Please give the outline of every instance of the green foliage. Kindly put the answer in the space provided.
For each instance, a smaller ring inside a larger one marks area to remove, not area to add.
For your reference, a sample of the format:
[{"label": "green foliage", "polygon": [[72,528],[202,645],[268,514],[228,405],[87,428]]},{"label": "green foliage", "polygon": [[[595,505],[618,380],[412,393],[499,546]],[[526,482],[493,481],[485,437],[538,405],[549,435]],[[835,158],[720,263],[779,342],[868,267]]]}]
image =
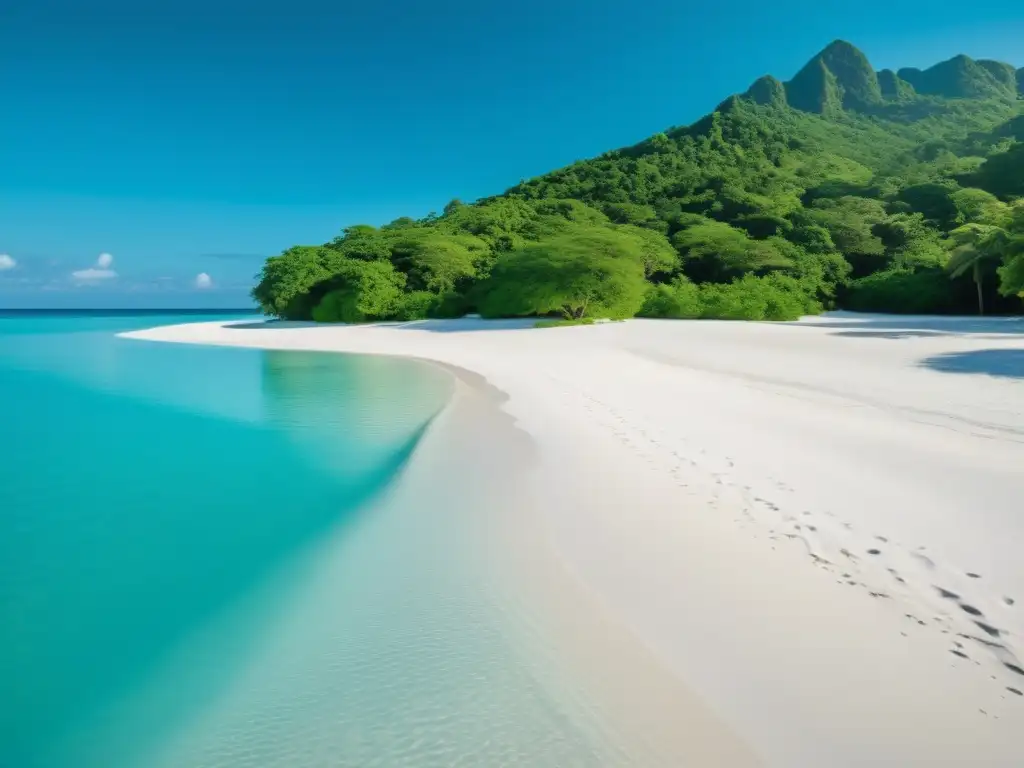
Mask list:
[{"label": "green foliage", "polygon": [[944,181],[942,182],[928,182],[910,185],[904,188],[899,192],[898,199],[908,204],[911,210],[921,213],[925,218],[931,221],[940,228],[947,228],[957,215],[957,209],[953,200],[953,196],[957,187],[955,182]]},{"label": "green foliage", "polygon": [[912,314],[943,314],[956,311],[959,307],[957,296],[944,272],[938,269],[916,271],[908,268],[894,267],[855,280],[849,285],[845,303],[846,307],[855,311]]},{"label": "green foliage", "polygon": [[712,281],[723,281],[747,272],[763,272],[792,266],[792,261],[771,241],[752,240],[746,232],[722,222],[707,219],[677,232],[671,240],[683,256],[684,266],[688,274]]},{"label": "green foliage", "polygon": [[314,288],[329,280],[342,268],[346,260],[339,252],[320,246],[296,246],[266,261],[259,276],[259,281],[252,291],[253,297],[265,312],[290,320],[310,318],[312,309],[322,294],[314,295]]},{"label": "green foliage", "polygon": [[[787,83],[767,75],[690,127],[668,129],[640,142],[520,183],[503,194],[470,203],[455,200],[419,221],[404,216],[383,226],[355,225],[324,246],[299,246],[267,260],[252,294],[266,313],[292,319],[368,320],[458,316],[476,310],[492,316],[560,314],[568,320],[642,313],[660,317],[786,318],[834,307],[900,312],[965,312],[982,303],[1002,312],[1020,311],[1024,277],[1024,204],[1014,198],[1024,197],[1024,101],[1017,99],[1021,73],[1002,63],[959,56],[926,70],[875,71],[862,52],[839,40],[818,54]],[[965,225],[994,227],[979,257],[960,270],[966,256]]]},{"label": "green foliage", "polygon": [[746,275],[726,284],[709,283],[698,286],[681,275],[671,283],[651,286],[640,312],[641,317],[688,319],[768,320],[774,321],[793,320],[808,314],[815,314],[821,311],[820,305],[806,293],[803,286],[795,279],[779,275],[760,277]]},{"label": "green foliage", "polygon": [[840,287],[846,284],[852,272],[851,264],[840,254],[833,250],[813,250],[777,241],[776,246],[787,252],[794,265],[784,273],[799,282],[805,294],[810,297],[822,307],[829,309],[835,308],[837,293]]},{"label": "green foliage", "polygon": [[1014,197],[1024,196],[1024,143],[1018,143],[1013,145],[1005,151],[989,157],[978,170],[972,180],[977,186],[1003,199]]},{"label": "green foliage", "polygon": [[825,230],[837,251],[843,255],[852,266],[855,274],[863,275],[884,267],[885,246],[874,232],[874,227],[886,220],[887,215],[880,201],[854,196],[845,196],[840,198],[816,200],[811,208],[803,212],[797,221],[800,228],[812,226]]},{"label": "green foliage", "polygon": [[785,86],[778,80],[769,74],[758,79],[746,92],[745,97],[760,105],[773,106],[781,106],[786,104],[786,93]]},{"label": "green foliage", "polygon": [[999,267],[998,272],[1000,279],[1000,291],[1003,295],[1024,297],[1024,255],[1017,254],[1006,261],[1003,266]]},{"label": "green foliage", "polygon": [[742,320],[769,320],[773,321],[794,320],[804,315],[820,313],[822,307],[807,295],[796,280],[782,275],[771,275],[761,278],[748,274],[726,285],[708,284],[702,287],[701,295],[704,309],[701,317]]},{"label": "green foliage", "polygon": [[582,228],[543,242],[529,245],[500,257],[482,291],[481,313],[489,317],[560,314],[566,319],[577,320],[586,317],[624,318],[634,315],[641,306],[646,286],[642,254],[636,239],[609,229]]},{"label": "green foliage", "polygon": [[972,223],[993,224],[1001,223],[1008,208],[992,194],[983,190],[974,188],[965,188],[952,192],[951,199],[955,212],[954,222],[959,225]]},{"label": "green foliage", "polygon": [[979,314],[984,314],[984,297],[983,282],[987,265],[995,263],[1004,256],[1009,241],[1005,232],[997,226],[979,224],[967,224],[951,231],[949,240],[953,247],[946,268],[952,278],[957,278],[970,273],[977,290]]},{"label": "green foliage", "polygon": [[595,322],[593,318],[568,319],[541,320],[537,321],[534,325],[535,328],[549,328],[582,325],[591,325]]},{"label": "green foliage", "polygon": [[368,225],[355,225],[344,230],[343,235],[330,243],[328,247],[347,257],[366,261],[387,260],[390,256],[390,243],[393,238],[392,232],[385,230],[380,230]]},{"label": "green foliage", "polygon": [[693,319],[703,317],[703,306],[700,287],[683,276],[679,276],[669,284],[650,285],[639,315],[645,317],[660,318]]},{"label": "green foliage", "polygon": [[633,203],[617,202],[607,204],[603,209],[605,213],[612,222],[619,224],[626,224],[642,226],[652,224],[655,228],[659,228],[656,210],[651,205],[638,205]]},{"label": "green foliage", "polygon": [[352,323],[393,318],[403,302],[403,290],[406,280],[405,275],[395,271],[390,263],[382,261],[366,262],[348,258],[339,264],[334,274],[324,286],[326,292],[312,311],[312,318],[318,322],[339,322]]},{"label": "green foliage", "polygon": [[652,230],[627,225],[616,229],[617,234],[622,238],[622,247],[628,250],[632,258],[638,258],[643,266],[645,276],[649,277],[660,273],[671,273],[678,269],[680,262],[678,253],[665,236]]},{"label": "green foliage", "polygon": [[434,316],[438,308],[439,298],[436,293],[422,291],[412,291],[402,294],[396,304],[392,315],[393,319],[406,321],[419,320]]},{"label": "green foliage", "polygon": [[946,255],[937,232],[926,224],[923,213],[898,213],[872,227],[872,234],[879,238],[883,245],[888,263],[899,267],[940,266],[944,263]]},{"label": "green foliage", "polygon": [[417,291],[427,291],[437,294],[449,293],[477,275],[478,268],[487,264],[490,254],[486,243],[475,235],[445,233],[433,228],[418,228],[403,232],[391,245],[391,262],[407,276],[409,289]]}]

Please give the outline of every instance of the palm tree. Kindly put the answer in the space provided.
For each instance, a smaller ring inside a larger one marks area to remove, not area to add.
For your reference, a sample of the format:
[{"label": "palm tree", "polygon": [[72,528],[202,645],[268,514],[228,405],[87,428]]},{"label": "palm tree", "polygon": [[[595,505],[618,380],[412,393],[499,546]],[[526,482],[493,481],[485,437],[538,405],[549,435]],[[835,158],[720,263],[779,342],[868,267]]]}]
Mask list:
[{"label": "palm tree", "polygon": [[984,315],[983,280],[983,268],[988,262],[1002,260],[1008,241],[1008,235],[1004,230],[996,226],[980,224],[967,224],[952,231],[949,235],[954,246],[945,268],[952,278],[958,278],[970,271],[976,286],[979,314]]}]

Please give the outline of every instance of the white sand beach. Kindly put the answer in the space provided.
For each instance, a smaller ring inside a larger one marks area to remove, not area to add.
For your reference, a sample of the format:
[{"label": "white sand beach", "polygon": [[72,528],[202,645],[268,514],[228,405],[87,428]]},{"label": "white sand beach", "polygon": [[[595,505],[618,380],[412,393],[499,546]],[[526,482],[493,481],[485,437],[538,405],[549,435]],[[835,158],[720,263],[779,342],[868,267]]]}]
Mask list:
[{"label": "white sand beach", "polygon": [[[539,595],[552,569],[562,569],[573,588],[552,589],[539,632],[561,633],[545,642],[584,678],[604,716],[628,721],[637,743],[679,765],[860,766],[1018,766],[1024,764],[1024,338],[1024,320],[829,315],[787,324],[641,321],[538,330],[521,321],[491,322],[473,319],[361,326],[200,323],[156,328],[127,336],[159,341],[410,356],[459,368],[468,382],[502,394],[494,400],[533,441],[534,468],[511,481],[531,500],[551,562],[524,562]],[[454,429],[453,420],[440,419],[434,429]]]}]

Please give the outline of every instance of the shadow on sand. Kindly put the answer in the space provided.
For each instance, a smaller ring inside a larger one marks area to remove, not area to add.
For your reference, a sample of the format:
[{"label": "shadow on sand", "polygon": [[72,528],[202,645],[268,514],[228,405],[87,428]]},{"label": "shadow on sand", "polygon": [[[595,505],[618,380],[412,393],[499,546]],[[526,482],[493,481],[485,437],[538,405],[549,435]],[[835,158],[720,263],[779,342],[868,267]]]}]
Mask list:
[{"label": "shadow on sand", "polygon": [[955,334],[947,332],[928,330],[895,330],[891,331],[879,330],[875,331],[867,330],[857,330],[855,331],[838,331],[830,335],[846,338],[885,339],[896,340],[912,338],[929,338],[950,336]]},{"label": "shadow on sand", "polygon": [[964,352],[954,352],[937,355],[922,360],[919,365],[940,372],[960,374],[980,374],[1003,378],[1024,379],[1024,349],[984,349]]},{"label": "shadow on sand", "polygon": [[836,329],[841,336],[860,338],[885,338],[898,339],[915,337],[986,334],[999,335],[1013,334],[1024,335],[1024,317],[990,317],[889,315],[846,312],[829,312],[809,321],[793,324],[799,327]]}]

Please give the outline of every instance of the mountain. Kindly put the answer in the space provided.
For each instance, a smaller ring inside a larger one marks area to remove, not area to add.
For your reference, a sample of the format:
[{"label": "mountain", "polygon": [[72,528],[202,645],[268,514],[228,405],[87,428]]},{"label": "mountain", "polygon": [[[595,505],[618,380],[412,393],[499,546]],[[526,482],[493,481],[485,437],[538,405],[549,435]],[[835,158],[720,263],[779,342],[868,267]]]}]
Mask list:
[{"label": "mountain", "polygon": [[758,104],[765,105],[784,105],[787,101],[786,89],[782,82],[770,75],[765,75],[754,82],[744,96]]},{"label": "mountain", "polygon": [[911,84],[918,93],[953,98],[969,98],[978,99],[1017,96],[1014,70],[1011,65],[993,61],[975,61],[964,55],[959,55],[949,60],[938,64],[924,71],[912,68],[898,70],[899,77]]},{"label": "mountain", "polygon": [[911,98],[915,93],[913,87],[906,81],[902,79],[893,71],[889,69],[883,69],[877,73],[882,98],[890,101],[894,100],[898,101],[904,99]]},{"label": "mountain", "polygon": [[[954,99],[979,99],[1016,97],[1019,90],[1024,93],[1024,78],[1011,64],[990,60],[974,60],[962,54],[923,71],[913,68],[875,72],[864,53],[846,41],[835,41],[810,60],[784,87],[786,102],[794,109],[828,115],[842,109],[878,114],[886,102],[907,100],[916,94]],[[761,103],[765,103],[749,90],[746,95]],[[761,78],[752,86],[752,90],[766,78]]]},{"label": "mountain", "polygon": [[788,104],[797,109],[826,114],[835,109],[865,109],[879,104],[883,97],[877,74],[871,67],[866,56],[851,44],[844,41],[835,41],[815,57],[785,85]]},{"label": "mountain", "polygon": [[[875,70],[864,53],[847,41],[835,41],[813,57],[787,82],[767,74],[690,126],[669,128],[642,141],[519,183],[501,194],[466,205],[457,200],[419,222],[405,217],[383,226],[355,225],[327,245],[294,248],[268,261],[254,295],[267,312],[296,319],[406,319],[474,311],[502,315],[544,315],[555,311],[576,322],[597,311],[607,316],[712,317],[782,319],[831,307],[894,312],[968,312],[979,304],[1000,312],[1020,312],[1024,280],[1024,127],[1023,70],[998,61],[957,56],[926,69]],[[971,277],[952,280],[944,269],[954,248],[958,262],[978,258]]]}]

